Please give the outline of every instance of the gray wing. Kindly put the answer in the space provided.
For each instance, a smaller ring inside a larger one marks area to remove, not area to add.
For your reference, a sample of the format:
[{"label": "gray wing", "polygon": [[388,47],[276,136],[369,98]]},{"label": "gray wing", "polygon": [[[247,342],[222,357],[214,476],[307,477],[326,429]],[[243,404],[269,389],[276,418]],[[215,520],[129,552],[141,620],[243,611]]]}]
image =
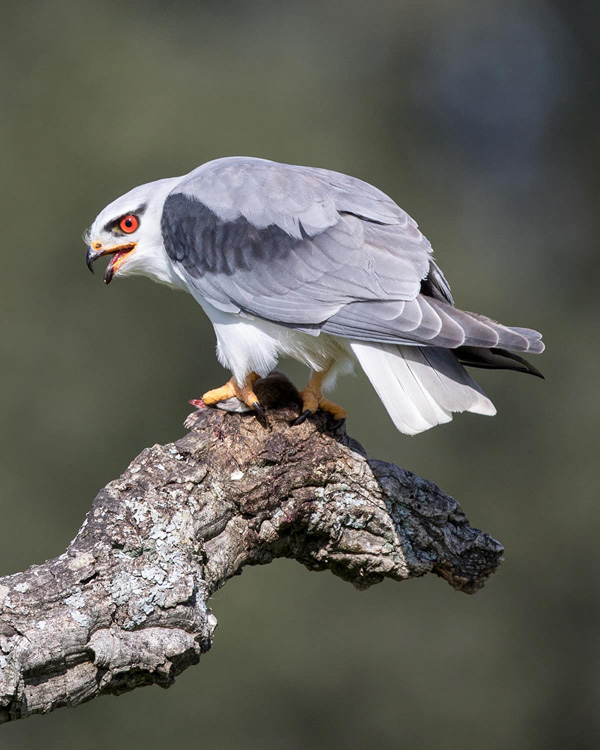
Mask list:
[{"label": "gray wing", "polygon": [[240,157],[214,161],[200,167],[182,180],[165,202],[161,224],[165,248],[179,271],[202,297],[221,310],[246,313],[297,328],[318,326],[351,302],[370,300],[414,300],[429,269],[431,248],[413,220],[384,193],[357,179],[332,172]]},{"label": "gray wing", "polygon": [[335,314],[320,327],[322,331],[356,340],[414,345],[424,345],[455,349],[462,346],[506,349],[510,351],[541,353],[544,349],[541,334],[531,329],[504,326],[482,315],[461,310],[443,301],[420,293],[415,299],[410,301],[362,302],[351,303]]},{"label": "gray wing", "polygon": [[431,246],[412,219],[384,193],[361,180],[326,170],[300,167],[244,157],[212,161],[186,175],[165,201],[161,223],[165,249],[183,278],[206,300],[222,311],[247,313],[284,325],[317,333],[321,331],[358,340],[439,346],[453,348],[461,346],[500,347],[515,351],[543,351],[540,335],[536,331],[504,327],[482,316],[455,309],[447,281],[431,256]]}]

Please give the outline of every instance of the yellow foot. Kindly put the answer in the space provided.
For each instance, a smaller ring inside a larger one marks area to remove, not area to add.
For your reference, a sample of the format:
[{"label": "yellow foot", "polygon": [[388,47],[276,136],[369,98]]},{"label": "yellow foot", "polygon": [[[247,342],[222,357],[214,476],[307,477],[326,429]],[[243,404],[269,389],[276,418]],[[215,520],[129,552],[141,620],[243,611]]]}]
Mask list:
[{"label": "yellow foot", "polygon": [[302,412],[298,418],[294,421],[294,425],[300,424],[319,409],[327,413],[332,415],[336,423],[334,427],[340,426],[346,420],[347,416],[346,410],[328,399],[324,398],[320,390],[313,387],[309,384],[300,394],[302,398]]},{"label": "yellow foot", "polygon": [[[255,383],[260,377],[257,373],[251,372],[244,381],[244,385],[240,387],[233,376],[224,386],[208,391],[203,395],[201,400],[193,399],[189,401],[197,410],[189,415],[183,423],[186,428],[191,429],[200,419],[206,407],[214,406],[221,402],[226,401],[235,397],[242,403],[256,412],[264,427],[267,423],[266,413],[253,389]],[[247,411],[243,409],[228,408],[227,411]]]},{"label": "yellow foot", "polygon": [[236,397],[245,404],[260,413],[264,412],[263,411],[258,398],[253,390],[254,383],[259,379],[259,375],[252,371],[245,379],[243,386],[239,386],[235,378],[232,377],[224,386],[208,391],[202,396],[202,400],[206,406],[213,406],[220,402]]}]

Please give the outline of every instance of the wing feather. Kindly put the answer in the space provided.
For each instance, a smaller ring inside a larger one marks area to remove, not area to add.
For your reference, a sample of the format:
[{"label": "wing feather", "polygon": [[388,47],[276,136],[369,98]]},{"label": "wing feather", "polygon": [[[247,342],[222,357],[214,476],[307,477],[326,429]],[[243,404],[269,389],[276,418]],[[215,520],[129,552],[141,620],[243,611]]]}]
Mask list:
[{"label": "wing feather", "polygon": [[237,157],[209,162],[186,176],[166,199],[161,224],[165,247],[179,272],[203,298],[222,309],[241,311],[290,326],[316,325],[321,323],[354,300],[414,299],[429,268],[430,245],[404,211],[379,190],[359,180],[325,170],[310,169],[260,160]]},{"label": "wing feather", "polygon": [[[360,302],[349,304],[329,319],[322,327],[322,331],[353,339],[376,342],[385,342],[417,345],[422,344],[439,347],[450,348],[469,346],[490,348],[499,347],[513,351],[540,353],[545,349],[539,333],[530,329],[506,327],[481,315],[464,311],[436,299],[419,295],[415,300],[406,302],[395,317],[389,316],[394,310],[392,303]],[[415,308],[421,308],[420,318]]]},{"label": "wing feather", "polygon": [[463,346],[498,347],[514,351],[543,351],[543,345],[537,331],[503,326],[485,317],[455,309],[448,283],[431,255],[431,247],[413,220],[383,192],[360,180],[339,173],[236,156],[207,163],[183,178],[165,200],[161,224],[165,247],[177,271],[196,295],[222,310],[261,317],[267,320],[317,334],[321,331],[356,340],[454,348]]}]

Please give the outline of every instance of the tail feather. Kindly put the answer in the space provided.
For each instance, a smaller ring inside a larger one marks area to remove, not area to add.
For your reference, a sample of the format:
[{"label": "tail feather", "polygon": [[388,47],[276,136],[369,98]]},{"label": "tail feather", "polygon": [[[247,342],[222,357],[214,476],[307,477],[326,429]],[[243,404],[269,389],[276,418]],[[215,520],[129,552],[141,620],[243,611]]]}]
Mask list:
[{"label": "tail feather", "polygon": [[413,435],[451,420],[452,412],[469,411],[492,416],[496,411],[492,403],[462,366],[452,352],[438,347],[421,347],[351,341],[349,344],[398,429],[403,433]]}]

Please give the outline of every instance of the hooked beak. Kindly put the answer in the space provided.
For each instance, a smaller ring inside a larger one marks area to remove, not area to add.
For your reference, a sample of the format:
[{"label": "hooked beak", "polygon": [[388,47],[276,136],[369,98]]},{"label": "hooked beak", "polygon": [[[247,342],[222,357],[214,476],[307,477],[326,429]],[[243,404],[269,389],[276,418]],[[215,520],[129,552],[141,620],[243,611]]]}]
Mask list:
[{"label": "hooked beak", "polygon": [[122,263],[124,258],[135,249],[137,243],[129,243],[108,248],[103,248],[99,243],[95,243],[89,247],[86,256],[86,263],[91,272],[94,273],[93,264],[98,258],[107,255],[113,255],[106,269],[104,276],[104,280],[105,284],[109,284],[118,269]]}]

